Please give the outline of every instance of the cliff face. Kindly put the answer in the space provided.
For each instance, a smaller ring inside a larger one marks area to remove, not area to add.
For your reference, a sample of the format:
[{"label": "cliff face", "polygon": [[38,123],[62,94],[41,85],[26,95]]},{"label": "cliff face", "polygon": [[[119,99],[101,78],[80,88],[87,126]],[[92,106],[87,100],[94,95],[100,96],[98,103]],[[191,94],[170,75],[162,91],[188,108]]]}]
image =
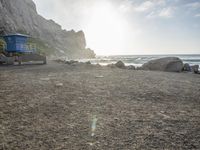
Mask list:
[{"label": "cliff face", "polygon": [[70,31],[62,30],[61,26],[53,21],[54,20],[48,20],[39,15],[38,14],[36,10],[36,6],[32,0],[0,0],[0,34],[19,33],[25,33],[30,35],[35,38],[39,39],[43,42],[44,42],[46,46],[52,49],[53,49],[53,55],[58,55],[62,56],[65,55],[69,57],[75,58],[79,58],[94,57],[95,55],[93,51],[84,47],[86,47],[86,43],[85,36],[83,32],[83,31],[76,32],[73,30]]}]

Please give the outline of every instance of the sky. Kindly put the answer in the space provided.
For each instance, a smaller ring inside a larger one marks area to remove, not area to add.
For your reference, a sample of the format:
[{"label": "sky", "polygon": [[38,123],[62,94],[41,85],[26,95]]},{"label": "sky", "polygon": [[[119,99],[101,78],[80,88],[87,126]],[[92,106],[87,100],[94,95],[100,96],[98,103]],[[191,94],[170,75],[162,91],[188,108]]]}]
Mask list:
[{"label": "sky", "polygon": [[36,4],[38,13],[48,19],[52,19],[61,25],[63,29],[69,30],[73,29],[76,31],[83,30],[87,41],[87,46],[95,51],[97,55],[119,55],[142,54],[200,54],[200,0],[33,0]]}]

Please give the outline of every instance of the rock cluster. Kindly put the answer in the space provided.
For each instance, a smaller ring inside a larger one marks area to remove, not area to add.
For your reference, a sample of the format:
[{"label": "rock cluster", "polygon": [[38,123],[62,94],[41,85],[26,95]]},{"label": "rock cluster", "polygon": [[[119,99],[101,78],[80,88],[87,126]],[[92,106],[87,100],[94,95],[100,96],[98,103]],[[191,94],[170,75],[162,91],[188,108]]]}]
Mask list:
[{"label": "rock cluster", "polygon": [[[116,62],[118,63],[112,64],[108,64],[107,67],[112,68],[126,69],[131,70],[147,70],[158,71],[175,72],[183,72],[181,71],[189,72],[200,73],[199,70],[199,65],[190,66],[189,64],[183,64],[182,60],[176,57],[164,57],[166,58],[155,59],[157,60],[152,60],[144,64],[143,66],[139,67],[136,68],[136,67],[132,65],[128,66],[127,66],[121,61]],[[80,62],[72,60],[70,61],[56,60],[56,62],[61,63],[67,64],[70,65],[78,65],[82,64],[89,65],[97,66],[101,67],[102,66],[98,64],[96,65],[91,64],[91,62],[90,61],[86,62]]]},{"label": "rock cluster", "polygon": [[132,65],[128,66],[127,66],[121,61],[116,62],[118,63],[112,64],[108,64],[107,67],[114,68],[126,69],[131,70],[136,70],[136,67]]},{"label": "rock cluster", "polygon": [[68,61],[60,59],[56,59],[58,60],[53,60],[58,63],[65,64],[73,66],[86,65],[90,66],[88,65],[100,67],[102,66],[98,64],[97,65],[93,65],[90,61],[85,62],[81,62],[74,60],[70,60]]},{"label": "rock cluster", "polygon": [[183,71],[188,72],[193,72],[197,74],[200,73],[199,70],[199,65],[194,65],[190,66],[187,62],[185,65],[184,63]]}]

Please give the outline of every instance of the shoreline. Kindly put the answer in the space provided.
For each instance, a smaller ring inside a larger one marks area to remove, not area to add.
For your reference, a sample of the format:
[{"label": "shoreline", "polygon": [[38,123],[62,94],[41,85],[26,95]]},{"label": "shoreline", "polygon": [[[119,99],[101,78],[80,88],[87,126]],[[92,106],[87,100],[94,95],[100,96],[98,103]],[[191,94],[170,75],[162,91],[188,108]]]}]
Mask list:
[{"label": "shoreline", "polygon": [[[96,56],[96,58],[94,59],[75,59],[75,60],[83,62],[91,61],[92,64],[96,64],[99,63],[101,65],[105,65],[103,66],[113,63],[118,63],[116,62],[120,60],[122,61],[127,65],[132,65],[140,67],[145,63],[151,60],[164,57],[179,57],[182,61],[183,59],[183,63],[189,63],[191,65],[200,65],[200,54],[194,55],[189,54],[187,55],[175,55],[171,54],[173,55],[119,55],[103,56]],[[192,56],[194,58],[189,58]],[[183,56],[185,57],[180,57]]]}]

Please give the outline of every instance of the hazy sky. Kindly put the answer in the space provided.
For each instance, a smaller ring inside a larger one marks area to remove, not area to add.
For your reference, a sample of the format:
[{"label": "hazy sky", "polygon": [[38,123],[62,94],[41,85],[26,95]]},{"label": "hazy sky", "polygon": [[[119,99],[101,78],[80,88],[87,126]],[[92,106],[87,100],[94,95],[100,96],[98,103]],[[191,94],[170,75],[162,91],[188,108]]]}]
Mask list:
[{"label": "hazy sky", "polygon": [[113,54],[171,54],[175,53],[179,54],[184,53],[200,53],[200,0],[33,0],[36,2],[38,13],[48,19],[52,19],[62,25],[63,29],[71,30],[72,29],[77,30],[84,30],[87,42],[87,46],[93,49],[98,54],[108,55]]}]

